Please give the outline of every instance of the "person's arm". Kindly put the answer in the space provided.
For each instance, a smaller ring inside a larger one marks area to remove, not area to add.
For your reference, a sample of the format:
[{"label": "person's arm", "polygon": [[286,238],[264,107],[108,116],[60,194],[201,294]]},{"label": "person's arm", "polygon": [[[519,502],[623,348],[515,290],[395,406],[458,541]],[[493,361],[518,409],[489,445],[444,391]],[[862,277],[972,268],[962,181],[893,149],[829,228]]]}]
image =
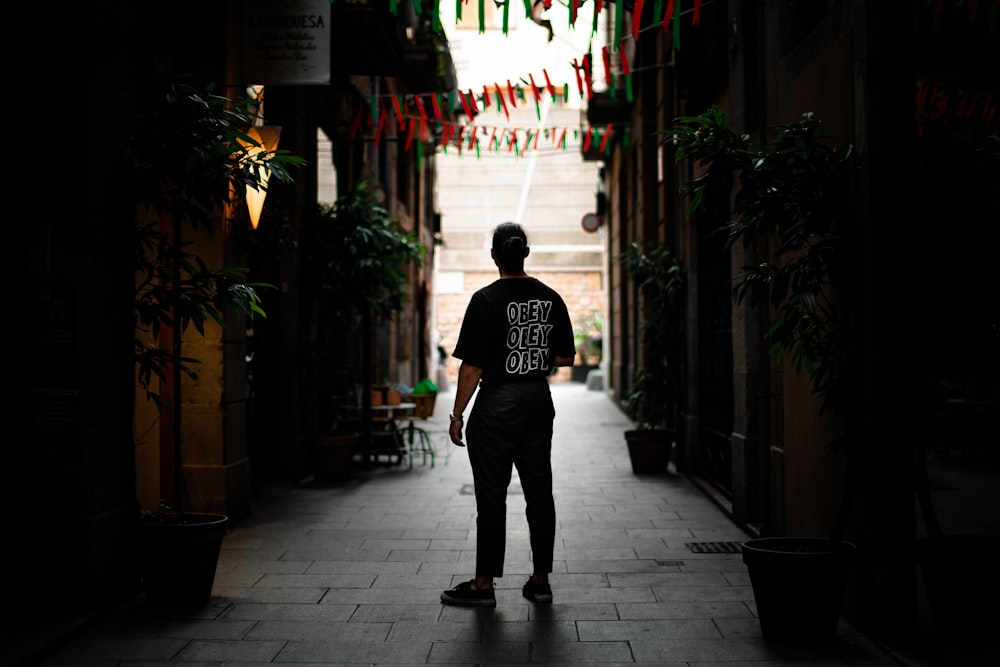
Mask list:
[{"label": "person's arm", "polygon": [[566,367],[573,366],[575,361],[574,357],[567,357],[553,356],[553,363],[554,367]]},{"label": "person's arm", "polygon": [[458,446],[465,446],[463,439],[464,413],[478,385],[483,373],[483,369],[463,361],[459,369],[454,407],[450,417],[449,434],[453,443]]}]

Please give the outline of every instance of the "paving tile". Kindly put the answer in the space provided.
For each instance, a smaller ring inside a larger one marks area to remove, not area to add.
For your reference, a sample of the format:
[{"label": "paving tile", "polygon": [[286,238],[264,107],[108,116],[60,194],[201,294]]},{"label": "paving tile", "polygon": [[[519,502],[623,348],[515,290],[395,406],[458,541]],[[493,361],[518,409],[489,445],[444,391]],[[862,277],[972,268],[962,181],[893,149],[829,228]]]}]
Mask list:
[{"label": "paving tile", "polygon": [[[199,609],[156,609],[139,604],[94,625],[43,663],[43,667],[160,667],[180,663],[194,667],[248,667],[274,663],[298,667],[359,667],[446,664],[450,667],[535,666],[558,667],[648,665],[663,667],[772,667],[779,665],[862,667],[888,665],[886,653],[847,628],[838,631],[838,641],[824,647],[771,646],[761,640],[752,589],[740,554],[694,553],[686,543],[702,541],[737,542],[747,539],[690,480],[675,475],[639,476],[632,474],[621,432],[628,422],[604,395],[578,387],[553,387],[558,414],[553,455],[558,524],[552,578],[554,603],[532,604],[519,591],[533,567],[522,494],[508,495],[508,539],[503,577],[496,579],[497,606],[488,610],[442,605],[440,592],[472,577],[476,558],[475,498],[462,492],[473,482],[466,452],[443,442],[434,468],[376,469],[345,483],[274,488],[224,539],[211,602]],[[444,413],[426,425],[446,430]]]}]

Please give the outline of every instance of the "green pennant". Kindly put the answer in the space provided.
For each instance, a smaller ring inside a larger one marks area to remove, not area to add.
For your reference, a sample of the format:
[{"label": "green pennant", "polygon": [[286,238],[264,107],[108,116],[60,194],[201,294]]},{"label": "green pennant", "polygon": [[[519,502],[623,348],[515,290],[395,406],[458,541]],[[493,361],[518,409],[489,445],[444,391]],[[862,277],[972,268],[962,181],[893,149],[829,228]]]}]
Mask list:
[{"label": "green pennant", "polygon": [[680,49],[680,25],[681,15],[680,0],[675,1],[675,8],[673,21],[673,49],[679,51]]},{"label": "green pennant", "polygon": [[615,0],[615,16],[614,37],[613,50],[617,50],[621,40],[624,18],[624,4],[623,0]]},{"label": "green pennant", "polygon": [[479,34],[485,34],[485,0],[478,0],[478,30]]}]

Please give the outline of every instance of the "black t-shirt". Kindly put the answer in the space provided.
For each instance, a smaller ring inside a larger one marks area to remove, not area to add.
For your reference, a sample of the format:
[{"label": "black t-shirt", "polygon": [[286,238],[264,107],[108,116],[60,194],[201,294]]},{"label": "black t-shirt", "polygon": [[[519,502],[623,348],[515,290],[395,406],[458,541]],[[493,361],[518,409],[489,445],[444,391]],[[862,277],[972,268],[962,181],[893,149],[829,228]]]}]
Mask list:
[{"label": "black t-shirt", "polygon": [[548,377],[553,371],[552,360],[554,356],[575,357],[574,334],[566,305],[559,294],[535,277],[499,279],[474,293],[467,308],[453,356],[483,369],[483,382],[497,382],[518,381]]}]

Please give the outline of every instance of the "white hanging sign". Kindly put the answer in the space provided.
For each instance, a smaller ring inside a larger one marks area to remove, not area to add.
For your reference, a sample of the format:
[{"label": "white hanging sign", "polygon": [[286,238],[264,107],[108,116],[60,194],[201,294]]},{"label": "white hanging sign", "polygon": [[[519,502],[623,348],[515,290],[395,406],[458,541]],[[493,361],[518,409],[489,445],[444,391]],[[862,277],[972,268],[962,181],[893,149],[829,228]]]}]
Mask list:
[{"label": "white hanging sign", "polygon": [[241,4],[244,8],[243,58],[244,78],[248,84],[273,85],[323,85],[331,83],[331,0],[250,0]]}]

